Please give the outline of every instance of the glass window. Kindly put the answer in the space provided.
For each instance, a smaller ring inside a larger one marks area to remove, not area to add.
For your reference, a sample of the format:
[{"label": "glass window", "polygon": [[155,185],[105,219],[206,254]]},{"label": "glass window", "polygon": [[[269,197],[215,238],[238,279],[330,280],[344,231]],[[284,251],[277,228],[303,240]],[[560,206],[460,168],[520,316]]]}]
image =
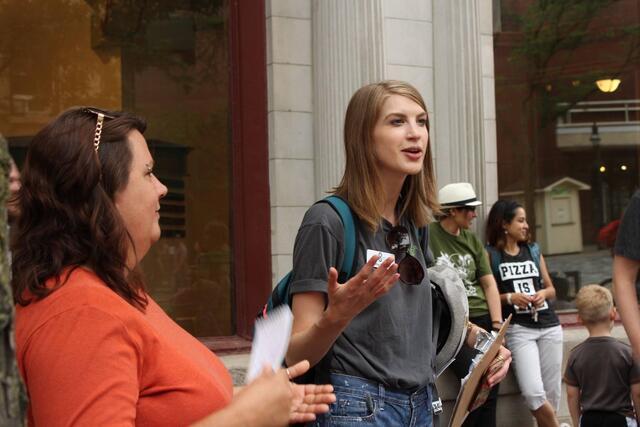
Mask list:
[{"label": "glass window", "polygon": [[0,13],[0,132],[9,140],[12,153],[21,165],[29,141],[40,128],[65,109],[83,104],[108,109],[131,111],[149,120],[146,137],[156,161],[156,173],[170,191],[161,204],[162,237],[145,258],[141,265],[151,296],[181,325],[196,336],[221,336],[234,334],[234,312],[231,277],[230,204],[231,153],[230,149],[228,4],[222,1],[62,0],[35,1],[3,0]]},{"label": "glass window", "polygon": [[633,1],[605,2],[586,0],[582,2],[553,2],[530,0],[504,0],[496,3],[494,45],[496,89],[499,197],[517,199],[525,206],[535,240],[539,242],[557,291],[557,309],[575,309],[574,298],[580,286],[593,283],[611,286],[611,248],[615,239],[617,224],[631,196],[640,183],[640,68],[638,64],[638,3]]}]

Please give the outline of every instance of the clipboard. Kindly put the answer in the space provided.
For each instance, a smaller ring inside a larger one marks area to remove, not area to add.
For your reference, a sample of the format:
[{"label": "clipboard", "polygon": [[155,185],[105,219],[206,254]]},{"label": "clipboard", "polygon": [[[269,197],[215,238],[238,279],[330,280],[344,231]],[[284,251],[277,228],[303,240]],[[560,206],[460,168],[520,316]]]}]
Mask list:
[{"label": "clipboard", "polygon": [[509,315],[502,326],[497,336],[476,367],[471,372],[462,386],[458,395],[448,427],[460,427],[469,413],[469,408],[474,402],[482,387],[482,380],[486,371],[487,371],[491,362],[495,359],[504,340],[505,333],[510,323],[512,315]]}]

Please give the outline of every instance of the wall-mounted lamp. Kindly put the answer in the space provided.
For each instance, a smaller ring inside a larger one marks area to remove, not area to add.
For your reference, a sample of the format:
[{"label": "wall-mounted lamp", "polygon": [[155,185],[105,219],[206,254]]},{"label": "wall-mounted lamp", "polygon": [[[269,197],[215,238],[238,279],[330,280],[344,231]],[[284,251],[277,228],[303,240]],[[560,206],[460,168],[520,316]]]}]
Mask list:
[{"label": "wall-mounted lamp", "polygon": [[610,93],[616,91],[622,81],[619,79],[601,79],[596,81],[597,86],[599,90],[606,93]]}]

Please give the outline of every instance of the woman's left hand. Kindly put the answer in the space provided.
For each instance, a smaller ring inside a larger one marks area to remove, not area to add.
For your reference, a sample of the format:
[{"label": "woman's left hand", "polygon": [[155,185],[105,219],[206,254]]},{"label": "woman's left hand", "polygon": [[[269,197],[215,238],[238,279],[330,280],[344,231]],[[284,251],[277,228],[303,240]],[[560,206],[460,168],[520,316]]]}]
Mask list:
[{"label": "woman's left hand", "polygon": [[544,303],[546,300],[546,294],[544,289],[542,289],[538,291],[533,295],[532,295],[531,299],[532,305],[533,303],[535,307],[541,307]]},{"label": "woman's left hand", "polygon": [[[333,386],[329,384],[320,385],[310,384],[306,384],[302,385],[291,382],[292,391],[293,393],[292,408],[290,416],[290,423],[303,423],[312,421],[316,419],[316,414],[321,414],[329,411],[329,404],[335,402],[336,398],[333,392]],[[308,361],[304,360],[294,365],[287,369],[290,380],[303,374],[308,370],[310,366]]]},{"label": "woman's left hand", "polygon": [[502,381],[506,376],[508,372],[509,367],[512,360],[511,352],[503,346],[501,346],[498,353],[496,357],[489,366],[488,373],[487,381],[488,385],[492,387]]}]

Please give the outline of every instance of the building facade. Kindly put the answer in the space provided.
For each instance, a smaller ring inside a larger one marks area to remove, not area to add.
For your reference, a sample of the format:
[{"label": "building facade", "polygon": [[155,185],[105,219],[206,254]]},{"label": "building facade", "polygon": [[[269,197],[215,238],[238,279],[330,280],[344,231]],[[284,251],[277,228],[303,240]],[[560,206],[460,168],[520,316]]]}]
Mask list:
[{"label": "building facade", "polygon": [[218,351],[245,351],[249,345],[253,319],[274,283],[290,269],[294,238],[305,210],[339,183],[344,163],[342,132],[344,111],[353,92],[364,84],[385,79],[406,80],[417,87],[427,102],[439,186],[456,181],[471,181],[487,207],[497,198],[496,111],[494,97],[492,0],[368,0],[213,0],[206,2],[146,2],[87,0],[52,0],[45,3],[5,0],[0,11],[0,132],[7,138],[12,154],[21,165],[31,138],[48,122],[68,108],[83,105],[134,112],[149,121],[145,135],[156,160],[158,176],[170,189],[161,206],[163,236],[141,263],[151,294],[178,323]]},{"label": "building facade", "polygon": [[416,86],[425,99],[429,112],[438,186],[457,181],[471,181],[487,207],[498,198],[493,52],[492,1],[358,0],[349,1],[331,0],[271,0],[266,3],[269,106],[269,160],[273,272],[274,281],[290,270],[294,237],[305,210],[339,183],[344,165],[342,134],[343,118],[349,98],[361,85],[385,79],[405,80]]},{"label": "building facade", "polygon": [[[294,239],[305,210],[339,183],[344,165],[342,134],[343,118],[349,98],[361,85],[385,79],[405,80],[417,87],[427,102],[438,187],[457,181],[471,181],[484,204],[475,223],[478,232],[493,201],[523,174],[504,135],[517,136],[515,97],[500,84],[507,67],[509,41],[516,37],[502,26],[506,19],[502,0],[217,0],[193,2],[102,0],[0,1],[0,132],[8,139],[12,153],[20,165],[31,137],[62,111],[80,104],[116,110],[128,110],[147,118],[149,126],[145,134],[156,161],[157,174],[170,190],[161,207],[163,236],[141,264],[151,295],[177,322],[218,353],[225,354],[230,367],[246,364],[254,318],[276,281],[291,269]],[[500,392],[513,398],[499,408],[503,420],[519,419],[525,411],[511,376]],[[590,205],[590,196],[580,195],[580,206]],[[573,150],[564,151],[565,160],[578,156]],[[636,85],[624,92],[636,99]],[[455,398],[455,389],[444,387],[449,398]],[[554,156],[548,167],[562,168]],[[585,159],[572,165],[578,171]]]}]

